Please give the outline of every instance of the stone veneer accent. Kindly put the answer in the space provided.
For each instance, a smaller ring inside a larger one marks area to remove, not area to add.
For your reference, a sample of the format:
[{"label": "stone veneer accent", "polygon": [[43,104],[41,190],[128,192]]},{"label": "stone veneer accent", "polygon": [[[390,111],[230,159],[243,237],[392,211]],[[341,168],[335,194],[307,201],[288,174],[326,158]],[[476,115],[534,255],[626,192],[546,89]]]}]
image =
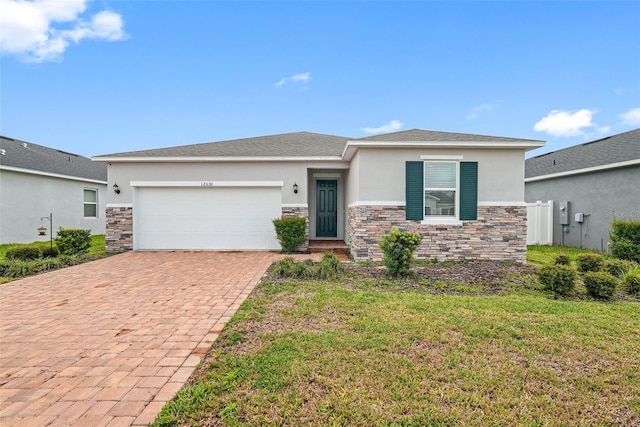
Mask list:
[{"label": "stone veneer accent", "polygon": [[133,250],[133,207],[106,207],[106,252],[111,253],[128,251]]},{"label": "stone veneer accent", "polygon": [[299,251],[307,251],[309,246],[309,220],[308,207],[288,207],[282,206],[281,210],[282,212],[282,218],[289,217],[301,217],[305,218],[306,225],[305,230],[305,242],[300,246],[298,248]]},{"label": "stone veneer accent", "polygon": [[369,205],[348,207],[348,234],[350,251],[355,260],[381,261],[383,253],[377,245],[381,235],[387,233],[394,227],[403,230],[419,233],[424,238],[415,253],[416,259],[431,259],[436,258],[440,261],[447,260],[477,259],[511,261],[526,263],[526,206],[478,206],[478,220],[464,221],[461,225],[439,224],[423,224],[418,221],[406,220],[404,206]]}]

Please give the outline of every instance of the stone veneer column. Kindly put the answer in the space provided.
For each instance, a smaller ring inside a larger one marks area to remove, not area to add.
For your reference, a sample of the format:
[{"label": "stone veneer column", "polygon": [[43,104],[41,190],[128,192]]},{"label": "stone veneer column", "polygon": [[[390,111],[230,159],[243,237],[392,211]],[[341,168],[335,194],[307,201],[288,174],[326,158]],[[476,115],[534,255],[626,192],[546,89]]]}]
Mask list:
[{"label": "stone veneer column", "polygon": [[468,259],[477,259],[511,261],[526,263],[526,206],[478,206],[478,219],[471,221],[465,221],[460,225],[438,224],[423,224],[418,221],[409,221],[405,219],[405,206],[395,206],[369,205],[348,207],[348,242],[351,253],[355,260],[363,260],[378,261],[382,259],[382,252],[377,245],[381,235],[388,233],[392,228],[419,233],[424,238],[414,254],[417,259],[459,260]]},{"label": "stone veneer column", "polygon": [[123,252],[133,250],[133,207],[106,207],[106,251],[109,253]]},{"label": "stone veneer column", "polygon": [[307,251],[309,246],[309,219],[308,208],[307,206],[301,207],[297,206],[293,207],[288,207],[282,206],[281,210],[282,214],[281,213],[282,218],[289,217],[301,217],[305,218],[305,241],[302,245],[298,247],[298,250],[303,251]]}]

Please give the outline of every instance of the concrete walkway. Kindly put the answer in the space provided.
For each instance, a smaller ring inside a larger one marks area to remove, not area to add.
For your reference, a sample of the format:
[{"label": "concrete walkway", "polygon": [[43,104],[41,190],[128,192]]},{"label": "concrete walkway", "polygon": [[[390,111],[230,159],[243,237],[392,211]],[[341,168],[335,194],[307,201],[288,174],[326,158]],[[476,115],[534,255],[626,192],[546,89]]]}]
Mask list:
[{"label": "concrete walkway", "polygon": [[279,258],[278,254],[266,252],[129,252],[109,258],[0,285],[0,426],[118,426],[145,425],[153,420],[163,406],[180,389],[227,322],[247,296],[272,262]]}]

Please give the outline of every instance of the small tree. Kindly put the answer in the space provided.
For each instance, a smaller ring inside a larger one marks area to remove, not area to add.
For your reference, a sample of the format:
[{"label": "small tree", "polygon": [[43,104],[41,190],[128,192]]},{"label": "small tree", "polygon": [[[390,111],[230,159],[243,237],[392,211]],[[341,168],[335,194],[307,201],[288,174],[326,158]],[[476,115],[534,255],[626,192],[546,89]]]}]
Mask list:
[{"label": "small tree", "polygon": [[391,277],[403,276],[408,274],[414,251],[422,241],[422,237],[417,233],[413,233],[406,231],[400,231],[393,227],[390,233],[382,236],[378,246],[384,251],[383,262],[387,268],[387,272]]},{"label": "small tree", "polygon": [[91,246],[91,230],[87,229],[74,229],[70,228],[68,229],[60,228],[55,239],[55,243],[61,254],[68,255],[80,255],[86,253]]},{"label": "small tree", "polygon": [[305,218],[299,217],[287,217],[271,220],[275,228],[277,238],[281,245],[283,252],[294,252],[299,246],[305,242],[305,238],[306,222]]}]

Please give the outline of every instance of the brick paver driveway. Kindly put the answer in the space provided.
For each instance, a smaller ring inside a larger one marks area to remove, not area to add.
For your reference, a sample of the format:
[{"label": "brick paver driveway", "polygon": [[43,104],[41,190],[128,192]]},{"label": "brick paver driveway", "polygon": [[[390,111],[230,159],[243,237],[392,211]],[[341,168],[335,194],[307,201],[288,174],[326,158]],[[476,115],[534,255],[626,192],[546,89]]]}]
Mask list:
[{"label": "brick paver driveway", "polygon": [[179,390],[229,319],[253,288],[271,262],[278,258],[277,254],[266,252],[131,252],[6,284],[0,286],[0,426],[84,425],[89,426],[144,425],[153,420],[164,404]]}]

